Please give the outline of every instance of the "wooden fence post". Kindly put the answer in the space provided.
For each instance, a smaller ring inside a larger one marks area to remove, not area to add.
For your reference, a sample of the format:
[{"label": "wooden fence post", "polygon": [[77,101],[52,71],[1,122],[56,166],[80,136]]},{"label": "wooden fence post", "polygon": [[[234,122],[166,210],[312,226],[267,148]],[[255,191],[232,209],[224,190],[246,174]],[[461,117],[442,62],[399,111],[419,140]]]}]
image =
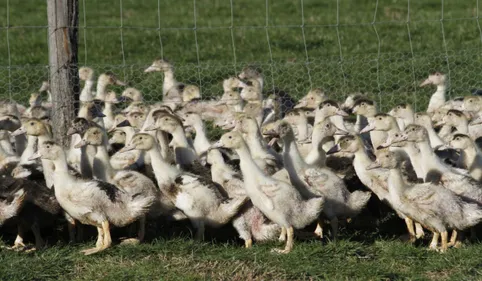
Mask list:
[{"label": "wooden fence post", "polygon": [[69,127],[75,115],[78,105],[79,85],[78,68],[77,64],[78,60],[77,54],[78,46],[78,0],[47,0],[48,18],[49,68],[50,84],[53,104],[51,117],[53,130],[55,141],[65,147],[69,146],[69,140],[67,133]]}]

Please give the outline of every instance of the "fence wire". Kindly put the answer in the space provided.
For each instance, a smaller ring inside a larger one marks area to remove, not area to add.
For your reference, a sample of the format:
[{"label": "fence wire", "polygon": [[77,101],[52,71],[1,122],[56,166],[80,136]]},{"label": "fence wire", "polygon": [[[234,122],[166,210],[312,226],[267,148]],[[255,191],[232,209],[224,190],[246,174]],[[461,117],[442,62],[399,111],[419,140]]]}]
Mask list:
[{"label": "fence wire", "polygon": [[[479,20],[479,1],[466,1],[430,0],[423,3],[407,0],[386,2],[375,0],[345,1],[337,0],[327,1],[303,0],[295,1],[213,0],[194,0],[189,3],[170,0],[135,1],[131,0],[101,1],[81,0],[79,4],[80,15],[79,36],[79,65],[92,67],[97,75],[109,71],[141,91],[147,102],[160,101],[163,75],[159,73],[143,73],[144,69],[156,58],[166,58],[174,63],[176,80],[199,86],[204,99],[222,95],[222,79],[236,75],[246,66],[255,65],[262,71],[265,83],[264,90],[281,89],[297,99],[313,88],[322,88],[331,98],[340,101],[350,94],[361,92],[376,100],[384,112],[400,102],[409,102],[418,110],[424,110],[434,88],[422,89],[417,86],[431,73],[438,71],[446,74],[449,85],[448,93],[451,97],[469,95],[472,88],[482,88],[482,31]],[[0,13],[6,16],[0,23],[0,34],[5,40],[0,46],[0,98],[26,103],[30,93],[35,92],[48,77],[47,21],[46,4],[4,0]],[[123,88],[113,88],[120,93]]]}]

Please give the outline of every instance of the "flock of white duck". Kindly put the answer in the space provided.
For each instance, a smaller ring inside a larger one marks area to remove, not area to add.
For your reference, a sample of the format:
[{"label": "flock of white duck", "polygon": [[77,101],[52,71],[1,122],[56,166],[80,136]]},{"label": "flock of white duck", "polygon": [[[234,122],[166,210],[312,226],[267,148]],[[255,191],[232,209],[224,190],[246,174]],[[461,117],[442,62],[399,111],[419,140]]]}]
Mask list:
[{"label": "flock of white duck", "polygon": [[[372,194],[389,206],[404,220],[411,242],[424,236],[424,229],[434,233],[430,248],[445,252],[449,246],[461,246],[461,231],[474,228],[482,219],[482,155],[475,141],[482,133],[482,99],[477,96],[446,100],[445,75],[438,73],[429,76],[420,86],[432,84],[437,87],[426,112],[416,114],[409,104],[398,105],[387,114],[379,113],[373,101],[361,95],[350,95],[343,104],[329,100],[320,89],[311,90],[296,104],[281,92],[275,92],[263,99],[263,75],[254,68],[245,68],[238,76],[225,79],[223,83],[224,93],[218,100],[202,100],[199,87],[176,82],[172,65],[164,60],[157,60],[144,71],[164,73],[162,103],[145,104],[142,93],[134,88],[125,88],[120,98],[108,85],[127,85],[109,73],[100,74],[96,84],[92,68],[82,67],[79,71],[80,79],[85,82],[81,91],[79,112],[68,133],[71,137],[71,146],[66,149],[53,142],[49,117],[51,102],[48,83],[43,83],[39,91],[31,95],[28,109],[14,102],[2,102],[0,109],[0,225],[12,220],[18,227],[18,233],[12,249],[26,249],[23,239],[25,230],[33,231],[36,249],[44,246],[41,230],[45,222],[56,216],[63,216],[68,223],[70,238],[75,241],[79,223],[96,227],[99,234],[95,246],[82,252],[90,254],[105,250],[112,245],[111,228],[136,223],[137,237],[122,241],[135,243],[144,240],[146,220],[164,217],[174,220],[189,220],[195,229],[195,239],[203,239],[205,228],[232,224],[247,248],[255,241],[285,240],[285,248],[273,250],[280,253],[290,253],[294,244],[294,230],[316,223],[313,235],[323,238],[325,221],[330,223],[332,239],[336,238],[339,223],[352,219],[365,207]],[[217,142],[211,142],[207,136],[206,121],[227,131]],[[355,175],[365,185],[346,189]],[[357,116],[356,122],[349,122],[348,112]],[[49,98],[43,102],[41,96],[45,91]]]}]

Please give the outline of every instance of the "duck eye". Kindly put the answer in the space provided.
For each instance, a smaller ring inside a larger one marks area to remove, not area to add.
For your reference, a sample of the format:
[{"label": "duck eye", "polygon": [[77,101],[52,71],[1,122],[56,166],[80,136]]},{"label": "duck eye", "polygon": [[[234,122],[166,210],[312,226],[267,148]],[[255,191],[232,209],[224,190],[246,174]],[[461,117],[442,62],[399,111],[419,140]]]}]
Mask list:
[{"label": "duck eye", "polygon": [[34,124],[34,122],[30,122],[30,125],[33,126]]},{"label": "duck eye", "polygon": [[138,138],[141,140],[144,138],[142,137]]},{"label": "duck eye", "polygon": [[367,105],[365,103],[361,103],[362,107],[363,106]]},{"label": "duck eye", "polygon": [[51,147],[48,145],[45,147],[49,149]]},{"label": "duck eye", "polygon": [[232,139],[232,136],[229,136],[228,139]]},{"label": "duck eye", "polygon": [[380,118],[379,116],[378,120],[382,120],[381,116]]},{"label": "duck eye", "polygon": [[327,123],[326,128],[330,128],[330,124],[328,124]]},{"label": "duck eye", "polygon": [[460,140],[460,137],[457,137],[456,139],[457,141]]}]

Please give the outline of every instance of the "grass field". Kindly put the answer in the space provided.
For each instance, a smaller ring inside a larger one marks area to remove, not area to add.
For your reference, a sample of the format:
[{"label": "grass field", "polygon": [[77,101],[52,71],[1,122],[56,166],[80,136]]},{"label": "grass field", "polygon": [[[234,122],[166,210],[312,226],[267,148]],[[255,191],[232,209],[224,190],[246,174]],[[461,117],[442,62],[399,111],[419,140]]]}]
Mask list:
[{"label": "grass field", "polygon": [[[369,94],[377,100],[384,110],[399,102],[409,101],[420,110],[424,109],[429,95],[434,90],[416,87],[430,72],[439,71],[449,73],[452,96],[469,94],[469,90],[482,84],[481,30],[476,17],[482,10],[477,11],[476,1],[443,0],[443,22],[441,0],[410,1],[410,20],[407,25],[408,1],[386,0],[375,1],[363,0],[340,0],[337,26],[337,1],[303,0],[304,25],[302,29],[300,1],[269,0],[267,29],[265,1],[233,0],[233,22],[231,22],[231,6],[228,0],[196,0],[196,30],[194,26],[194,1],[161,0],[158,19],[158,1],[123,0],[119,1],[80,0],[79,63],[91,66],[99,73],[110,69],[131,85],[142,90],[148,100],[157,100],[162,87],[161,74],[145,74],[141,71],[157,57],[167,58],[175,63],[178,80],[200,85],[205,96],[216,96],[222,92],[221,80],[249,64],[259,64],[266,77],[266,88],[279,87],[298,97],[312,87],[323,87],[334,99],[341,100],[348,92],[361,91]],[[96,256],[85,257],[77,251],[93,245],[93,240],[80,245],[66,245],[51,238],[52,248],[29,254],[0,250],[0,280],[192,280],[201,279],[272,280],[295,279],[358,280],[482,280],[482,246],[477,243],[442,254],[426,251],[427,241],[413,246],[399,241],[398,236],[404,233],[403,223],[392,215],[378,219],[364,214],[343,229],[339,242],[297,241],[295,249],[289,256],[278,256],[268,251],[277,244],[258,245],[246,251],[238,240],[220,238],[222,231],[211,230],[211,237],[204,243],[191,242],[185,229],[179,234],[161,235],[155,231],[148,236],[150,242],[139,246],[117,246]],[[0,95],[23,102],[47,77],[46,1],[0,1]],[[4,234],[3,241],[10,243],[13,236]],[[120,3],[122,3],[123,26],[121,30]]]},{"label": "grass field", "polygon": [[[366,92],[376,98],[384,110],[399,102],[408,101],[421,110],[425,107],[430,89],[420,89],[416,85],[431,72],[438,71],[449,73],[452,96],[468,94],[471,88],[481,86],[482,76],[481,40],[482,34],[478,18],[477,1],[434,0],[410,1],[410,14],[407,0],[344,0],[339,2],[339,12],[337,16],[337,1],[303,0],[303,18],[300,1],[268,1],[268,10],[265,1],[245,0],[233,0],[232,9],[229,0],[203,0],[193,1],[159,0],[159,14],[157,0],[145,1],[123,0],[119,1],[81,0],[79,6],[79,62],[94,67],[98,72],[110,70],[140,89],[152,100],[157,100],[161,87],[161,75],[144,75],[141,70],[157,57],[166,57],[176,63],[178,80],[199,84],[205,96],[220,95],[222,78],[241,70],[243,66],[254,63],[262,67],[266,78],[266,89],[277,87],[299,97],[312,87],[322,87],[336,99],[341,99],[348,93],[356,91]],[[47,38],[45,1],[14,1],[0,0],[0,67],[0,91],[19,100],[24,100],[28,93],[37,89],[40,82],[47,78]],[[8,18],[11,28],[6,30]],[[7,19],[7,2],[10,14]],[[122,7],[122,30],[121,25],[121,3]]]},{"label": "grass field", "polygon": [[[186,226],[179,224],[167,230],[161,226],[149,228],[148,243],[137,246],[117,245],[103,253],[92,256],[84,256],[78,252],[82,249],[93,246],[94,239],[87,243],[76,245],[66,245],[60,242],[47,249],[34,253],[18,253],[0,249],[0,280],[164,280],[371,280],[480,280],[482,276],[482,246],[478,243],[468,245],[460,249],[453,249],[445,254],[429,251],[425,247],[430,241],[420,242],[413,246],[399,240],[398,235],[403,233],[403,222],[393,215],[375,219],[365,214],[342,229],[340,239],[336,242],[311,240],[303,241],[297,240],[294,251],[288,255],[282,256],[269,252],[275,246],[281,247],[280,243],[257,244],[251,249],[243,249],[241,241],[223,238],[223,233],[233,233],[229,226],[219,230],[209,230],[207,242],[202,243],[192,241],[189,237],[189,231]],[[120,237],[118,233],[114,232],[114,237]]]}]

